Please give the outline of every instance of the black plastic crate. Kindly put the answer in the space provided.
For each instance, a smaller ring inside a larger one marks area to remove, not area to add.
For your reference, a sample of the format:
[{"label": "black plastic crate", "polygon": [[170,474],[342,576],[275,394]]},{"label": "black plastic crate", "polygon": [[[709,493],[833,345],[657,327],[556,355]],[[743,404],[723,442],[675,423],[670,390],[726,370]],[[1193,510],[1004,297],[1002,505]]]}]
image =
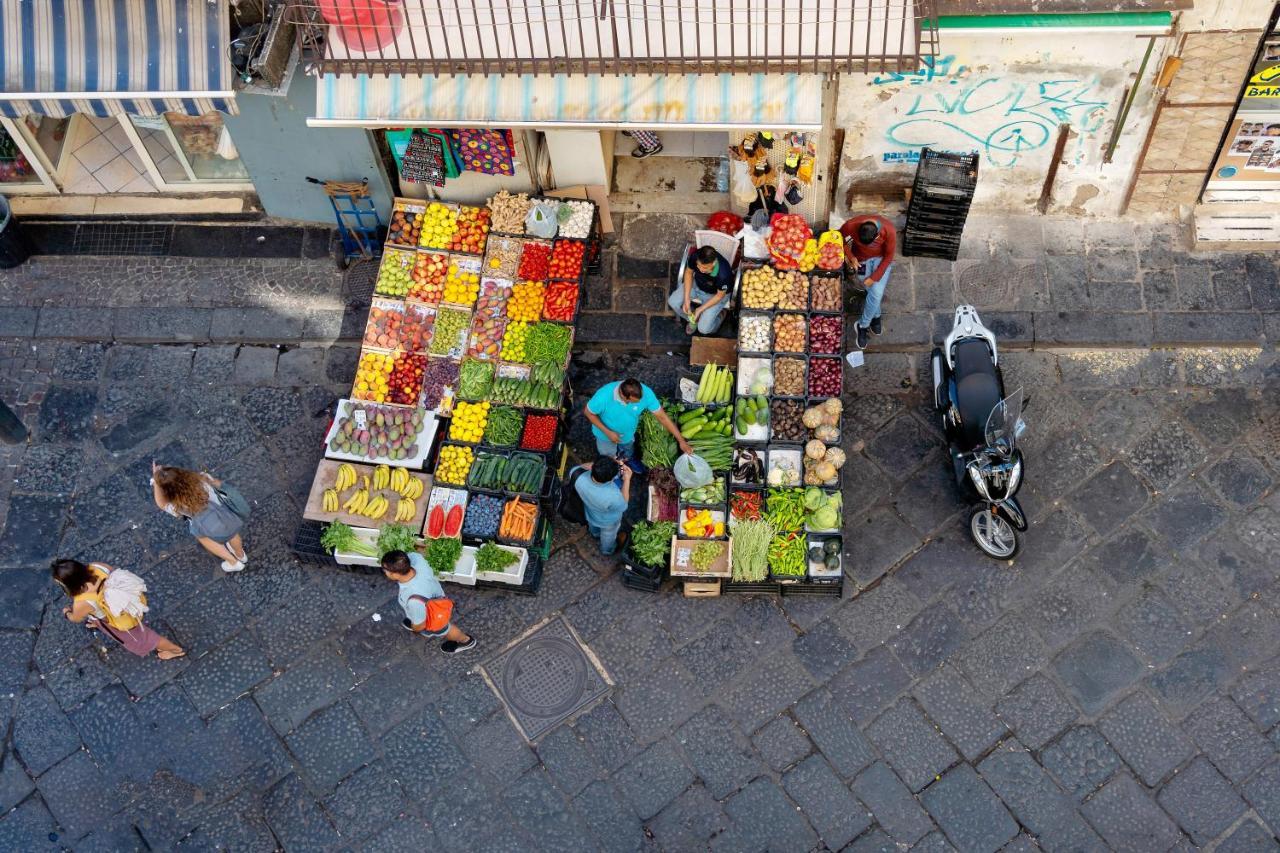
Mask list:
[{"label": "black plastic crate", "polygon": [[721,585],[722,593],[745,594],[778,594],[780,587],[778,583],[771,581],[747,582],[724,580]]},{"label": "black plastic crate", "polygon": [[843,579],[835,583],[826,582],[822,583],[806,582],[782,585],[779,593],[784,596],[816,596],[841,597],[843,589]]},{"label": "black plastic crate", "polygon": [[303,520],[299,526],[292,542],[291,549],[300,561],[321,565],[338,565],[333,556],[319,543],[326,525],[323,521]]},{"label": "black plastic crate", "polygon": [[621,573],[622,582],[626,587],[640,591],[651,592],[657,592],[662,584],[662,578],[652,579],[646,577],[635,573],[624,567]]},{"label": "black plastic crate", "polygon": [[638,576],[652,580],[660,580],[665,570],[664,566],[649,566],[641,562],[636,558],[629,545],[623,549],[621,561],[625,569]]}]

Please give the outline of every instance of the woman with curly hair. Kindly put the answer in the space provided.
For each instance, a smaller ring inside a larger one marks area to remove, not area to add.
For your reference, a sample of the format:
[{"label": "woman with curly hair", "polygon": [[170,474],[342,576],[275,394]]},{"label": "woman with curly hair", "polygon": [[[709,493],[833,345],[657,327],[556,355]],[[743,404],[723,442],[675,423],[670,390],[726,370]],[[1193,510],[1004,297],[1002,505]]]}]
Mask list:
[{"label": "woman with curly hair", "polygon": [[222,559],[221,567],[226,573],[244,570],[247,559],[240,532],[249,514],[248,503],[234,487],[208,474],[171,466],[161,466],[153,461],[151,482],[154,500],[158,508],[176,517],[186,518],[191,533],[206,550]]}]

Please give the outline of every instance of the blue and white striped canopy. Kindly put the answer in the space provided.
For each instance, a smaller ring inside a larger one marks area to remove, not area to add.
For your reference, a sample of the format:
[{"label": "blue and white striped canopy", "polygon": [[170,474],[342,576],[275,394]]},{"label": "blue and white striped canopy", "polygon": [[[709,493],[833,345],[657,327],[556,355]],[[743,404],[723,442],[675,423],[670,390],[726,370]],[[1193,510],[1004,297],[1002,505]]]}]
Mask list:
[{"label": "blue and white striped canopy", "polygon": [[0,83],[0,113],[13,118],[31,112],[59,118],[78,112],[102,116],[124,113],[146,115],[174,112],[199,115],[214,111],[234,112],[232,73],[228,56],[229,30],[227,0],[0,0]]}]

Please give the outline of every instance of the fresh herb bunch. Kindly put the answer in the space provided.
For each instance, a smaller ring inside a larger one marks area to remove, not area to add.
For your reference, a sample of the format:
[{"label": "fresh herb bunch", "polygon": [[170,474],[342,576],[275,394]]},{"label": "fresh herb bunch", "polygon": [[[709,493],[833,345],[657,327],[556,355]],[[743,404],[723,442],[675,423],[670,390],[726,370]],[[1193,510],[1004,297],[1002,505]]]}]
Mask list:
[{"label": "fresh herb bunch", "polygon": [[382,527],[376,542],[379,557],[391,551],[399,550],[408,553],[412,552],[416,544],[415,537],[411,529],[404,525],[392,523]]},{"label": "fresh herb bunch", "polygon": [[426,550],[425,557],[429,566],[436,574],[453,572],[462,550],[461,539],[446,537],[431,540]]},{"label": "fresh herb bunch", "polygon": [[321,536],[321,545],[331,554],[339,550],[345,553],[352,553],[375,558],[380,557],[380,553],[374,546],[367,544],[358,538],[351,527],[339,521],[334,521],[327,526]]},{"label": "fresh herb bunch", "polygon": [[639,561],[648,566],[664,565],[668,558],[672,538],[676,530],[676,523],[665,521],[663,522],[639,522],[633,528],[630,538],[632,552]]},{"label": "fresh herb bunch", "polygon": [[501,572],[519,559],[515,554],[490,542],[485,542],[478,550],[476,556],[476,564],[478,573],[495,572]]}]

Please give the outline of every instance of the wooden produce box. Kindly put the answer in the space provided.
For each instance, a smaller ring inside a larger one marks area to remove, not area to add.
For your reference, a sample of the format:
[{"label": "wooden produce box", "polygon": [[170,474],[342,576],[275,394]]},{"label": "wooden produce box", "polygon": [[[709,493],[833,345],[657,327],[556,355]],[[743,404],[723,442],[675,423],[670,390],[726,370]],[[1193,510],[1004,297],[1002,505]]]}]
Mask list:
[{"label": "wooden produce box", "polygon": [[[731,554],[732,544],[731,539],[682,539],[673,535],[670,557],[670,575],[675,578],[714,579],[731,577]],[[722,552],[707,570],[701,572],[694,569],[691,563],[693,549],[706,542],[714,542],[723,545]]]},{"label": "wooden produce box", "polygon": [[[335,484],[341,462],[325,459],[318,464],[303,514],[303,518],[325,522],[339,521],[354,527],[377,527],[395,521],[395,513],[401,496],[389,487],[371,492],[371,497],[380,494],[388,499],[389,506],[385,514],[378,520],[340,510],[336,513],[323,511],[323,492]],[[432,475],[410,471],[410,476],[423,482],[423,494],[415,500],[416,511],[411,519],[403,523],[416,533],[422,529],[432,488]],[[357,480],[354,485],[339,494],[340,507],[356,490],[363,487],[363,478],[367,475],[372,482],[375,465],[353,462],[349,463],[356,472]]]}]

